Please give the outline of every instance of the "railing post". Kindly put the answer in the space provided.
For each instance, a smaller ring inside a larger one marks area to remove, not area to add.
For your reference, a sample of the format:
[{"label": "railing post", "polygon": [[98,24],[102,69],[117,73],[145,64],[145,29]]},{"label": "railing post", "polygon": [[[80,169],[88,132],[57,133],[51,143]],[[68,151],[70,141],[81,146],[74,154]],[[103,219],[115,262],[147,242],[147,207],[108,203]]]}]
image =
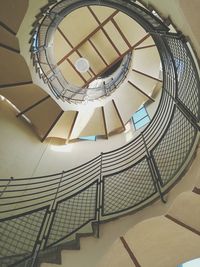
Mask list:
[{"label": "railing post", "polygon": [[3,190],[2,190],[0,194],[0,198],[1,198],[7,189],[11,182],[12,181],[15,179],[12,177],[11,176],[8,182],[5,186]]},{"label": "railing post", "polygon": [[143,134],[141,134],[145,148],[147,154],[147,158],[151,174],[152,174],[152,178],[155,185],[157,189],[161,199],[163,203],[166,203],[166,199],[165,201],[163,194],[161,190],[162,180],[158,169],[154,159],[152,155],[149,151]]},{"label": "railing post", "polygon": [[100,168],[100,176],[98,184],[98,198],[97,213],[97,238],[99,238],[100,234],[100,221],[101,217],[102,203],[102,169],[103,157],[103,153],[101,153]]},{"label": "railing post", "polygon": [[175,105],[179,110],[187,119],[193,126],[195,128],[199,131],[200,131],[200,126],[195,116],[184,106],[178,98],[174,98],[165,88],[165,91],[172,99]]},{"label": "railing post", "polygon": [[47,242],[51,224],[54,218],[55,213],[55,209],[57,196],[59,192],[60,186],[63,178],[64,172],[65,171],[63,171],[60,178],[52,204],[51,204],[47,214],[46,219],[41,227],[41,235],[37,241],[36,242],[36,243],[33,255],[31,259],[31,264],[30,262],[29,267],[34,267],[38,257],[40,250],[44,248]]},{"label": "railing post", "polygon": [[51,228],[50,226],[51,224],[54,219],[56,204],[57,197],[59,192],[60,187],[64,174],[64,170],[61,175],[55,195],[54,199],[51,206],[50,207],[48,221],[46,225],[43,237],[44,243],[44,247],[45,247],[48,240],[48,238]]}]

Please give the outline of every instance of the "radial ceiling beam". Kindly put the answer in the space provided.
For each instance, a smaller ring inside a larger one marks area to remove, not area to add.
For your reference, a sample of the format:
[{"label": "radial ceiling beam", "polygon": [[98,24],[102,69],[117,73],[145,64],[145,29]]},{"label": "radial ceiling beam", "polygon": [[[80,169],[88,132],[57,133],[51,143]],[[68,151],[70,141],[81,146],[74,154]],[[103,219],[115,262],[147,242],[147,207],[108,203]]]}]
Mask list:
[{"label": "radial ceiling beam", "polygon": [[152,97],[147,94],[141,89],[134,84],[130,81],[127,82],[134,87],[136,89],[142,94],[147,97],[147,98],[153,102],[155,102],[155,101]]},{"label": "radial ceiling beam", "polygon": [[[71,42],[70,41],[60,28],[58,27],[57,29],[58,31],[67,43],[71,48],[71,49],[75,49],[74,48]],[[78,57],[82,57],[82,55],[78,50],[78,49],[75,51],[73,52],[75,52],[80,56]],[[94,76],[95,74],[95,73],[90,66],[90,71],[91,71]],[[76,70],[75,68],[76,72],[79,72]]]},{"label": "radial ceiling beam", "polygon": [[2,47],[11,51],[19,54],[20,52],[20,50],[18,49],[16,49],[10,46],[6,45],[2,43],[0,43],[0,47]]},{"label": "radial ceiling beam", "polygon": [[91,40],[90,38],[88,41],[91,45],[95,51],[99,56],[106,66],[108,66],[108,64],[102,55],[99,51]]},{"label": "radial ceiling beam", "polygon": [[119,33],[122,37],[125,42],[129,48],[131,48],[131,44],[130,43],[126,37],[117,23],[114,19],[113,17],[111,20],[111,21],[118,31]]},{"label": "radial ceiling beam", "polygon": [[153,44],[151,45],[149,45],[136,48],[134,49],[137,50],[144,49],[154,47],[157,45]]},{"label": "radial ceiling beam", "polygon": [[1,21],[0,22],[0,26],[10,33],[14,35],[16,35],[16,32],[15,32],[5,24]]},{"label": "radial ceiling beam", "polygon": [[28,85],[34,83],[32,81],[28,81],[26,82],[22,82],[16,83],[6,84],[0,85],[0,89],[11,87],[14,87]]},{"label": "radial ceiling beam", "polygon": [[159,82],[161,82],[163,81],[159,79],[154,77],[142,72],[135,69],[133,69],[131,70],[137,73],[147,77],[151,79],[155,80]]},{"label": "radial ceiling beam", "polygon": [[[90,6],[88,6],[88,8],[90,12],[94,18],[101,28],[102,31],[112,46],[119,56],[121,55],[120,51],[118,49],[115,45],[114,43],[106,31],[103,27],[101,23],[96,15]],[[112,19],[111,17],[110,21]]]},{"label": "radial ceiling beam", "polygon": [[105,114],[104,107],[100,108],[102,109],[102,113],[104,126],[105,131],[106,139],[108,139],[108,133],[106,121]]},{"label": "radial ceiling beam", "polygon": [[123,57],[133,50],[136,47],[146,40],[146,39],[150,37],[150,34],[148,34],[146,35],[136,43],[133,45],[126,51],[117,58],[110,64],[107,67],[97,74],[84,85],[83,88],[87,87],[88,85],[100,76],[110,68],[113,66],[122,59],[123,59]]},{"label": "radial ceiling beam", "polygon": [[105,25],[112,19],[110,18],[112,18],[118,14],[120,12],[117,10],[114,12],[104,21],[95,29],[87,36],[77,45],[68,53],[57,63],[58,66],[64,61],[71,55],[76,51],[85,43]]}]

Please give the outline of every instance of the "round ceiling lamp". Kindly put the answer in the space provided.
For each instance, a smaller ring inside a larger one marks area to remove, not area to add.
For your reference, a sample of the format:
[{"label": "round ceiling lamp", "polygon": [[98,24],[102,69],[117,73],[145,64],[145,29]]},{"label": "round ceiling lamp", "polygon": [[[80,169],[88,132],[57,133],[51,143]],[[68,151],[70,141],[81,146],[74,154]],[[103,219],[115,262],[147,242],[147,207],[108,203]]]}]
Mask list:
[{"label": "round ceiling lamp", "polygon": [[85,73],[89,70],[90,66],[89,61],[85,58],[78,58],[80,59],[76,60],[75,65],[76,70],[81,73]]}]

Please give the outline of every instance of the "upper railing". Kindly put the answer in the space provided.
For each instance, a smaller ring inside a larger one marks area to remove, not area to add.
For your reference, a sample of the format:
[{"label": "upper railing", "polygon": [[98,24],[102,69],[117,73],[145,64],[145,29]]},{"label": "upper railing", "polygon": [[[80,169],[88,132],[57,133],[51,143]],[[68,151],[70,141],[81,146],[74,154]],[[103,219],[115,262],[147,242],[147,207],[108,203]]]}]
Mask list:
[{"label": "upper railing", "polygon": [[[33,62],[37,72],[53,93],[56,97],[65,101],[79,103],[85,101],[98,99],[111,94],[123,81],[125,79],[128,72],[132,53],[125,55],[121,64],[115,72],[105,79],[101,79],[101,82],[97,81],[96,83],[92,82],[88,86],[81,88],[71,84],[65,79],[57,64],[54,57],[53,37],[56,29],[65,16],[77,8],[89,5],[98,5],[99,1],[96,0],[84,1],[75,0],[71,1],[65,0],[57,2],[52,0],[44,9],[43,8],[38,20],[35,24],[35,28],[32,32],[31,47]],[[102,1],[101,4],[115,8],[120,10],[131,16],[141,24],[146,30],[150,32],[154,30],[162,32],[163,31],[167,31],[168,29],[162,22],[142,7],[137,5],[131,1]]]},{"label": "upper railing", "polygon": [[27,178],[19,178],[1,179],[0,206],[0,266],[25,266],[36,266],[40,256],[40,252],[67,241],[69,237],[79,232],[89,230],[90,223],[96,224],[95,233],[99,237],[99,226],[100,222],[140,209],[160,197],[164,203],[164,195],[177,181],[187,166],[192,157],[199,137],[200,105],[200,85],[198,72],[190,51],[190,47],[182,35],[154,31],[152,35],[158,48],[161,57],[163,70],[163,88],[161,100],[158,109],[150,123],[137,138],[120,148],[107,153],[103,153],[92,160],[71,170],[47,176]]}]

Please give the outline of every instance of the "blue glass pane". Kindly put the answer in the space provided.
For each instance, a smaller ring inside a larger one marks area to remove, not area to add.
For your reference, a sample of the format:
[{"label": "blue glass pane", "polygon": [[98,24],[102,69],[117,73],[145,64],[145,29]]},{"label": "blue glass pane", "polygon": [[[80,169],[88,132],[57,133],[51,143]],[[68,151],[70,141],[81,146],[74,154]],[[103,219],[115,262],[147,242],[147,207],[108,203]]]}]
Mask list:
[{"label": "blue glass pane", "polygon": [[135,122],[135,126],[136,130],[142,127],[148,123],[150,122],[150,120],[148,116],[145,117],[141,120],[136,123]]},{"label": "blue glass pane", "polygon": [[148,115],[145,108],[144,107],[142,108],[133,114],[133,118],[135,124],[136,123],[140,120]]},{"label": "blue glass pane", "polygon": [[191,261],[189,261],[185,263],[178,265],[178,267],[199,267],[200,265],[200,257],[199,259],[195,259]]},{"label": "blue glass pane", "polygon": [[79,139],[83,140],[96,141],[96,136],[88,136],[84,137],[80,137]]}]

